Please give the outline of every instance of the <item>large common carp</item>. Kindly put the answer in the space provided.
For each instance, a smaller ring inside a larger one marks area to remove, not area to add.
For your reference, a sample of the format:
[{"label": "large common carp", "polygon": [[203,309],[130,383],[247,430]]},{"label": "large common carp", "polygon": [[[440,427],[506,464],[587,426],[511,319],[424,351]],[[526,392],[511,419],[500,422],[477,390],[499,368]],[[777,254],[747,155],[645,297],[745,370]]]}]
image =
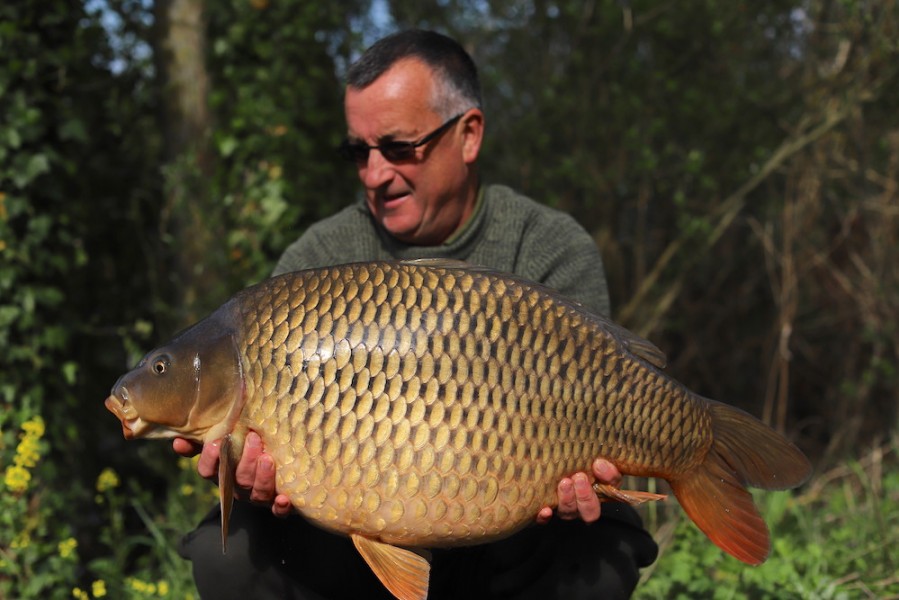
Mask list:
[{"label": "large common carp", "polygon": [[[350,536],[368,564],[397,598],[419,600],[427,596],[429,565],[418,549],[480,543],[505,537],[533,522],[540,507],[555,504],[557,481],[580,470],[588,472],[595,457],[606,457],[624,474],[665,478],[688,515],[715,544],[742,561],[758,565],[769,555],[769,534],[745,486],[781,490],[800,485],[811,471],[806,457],[783,437],[745,412],[699,396],[663,373],[665,357],[655,346],[547,288],[507,275],[453,261],[426,260],[395,263],[361,263],[280,275],[244,290],[207,317],[143,359],[117,382],[105,404],[121,421],[125,438],[185,438],[203,443],[222,438],[220,480],[224,533],[232,499],[233,472],[248,430],[259,432],[276,465],[276,486],[307,519],[328,530]],[[604,496],[637,501],[646,495],[605,488]]]}]

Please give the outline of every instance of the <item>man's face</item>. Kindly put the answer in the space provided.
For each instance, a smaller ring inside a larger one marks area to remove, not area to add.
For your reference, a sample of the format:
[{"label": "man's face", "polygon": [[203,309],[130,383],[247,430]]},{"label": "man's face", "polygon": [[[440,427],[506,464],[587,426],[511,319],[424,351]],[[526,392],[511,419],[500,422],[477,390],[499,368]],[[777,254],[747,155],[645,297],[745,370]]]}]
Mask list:
[{"label": "man's face", "polygon": [[[479,149],[482,127],[482,116],[479,110],[472,110],[436,138],[416,149],[415,156],[409,160],[390,162],[377,150],[370,150],[367,161],[356,162],[359,177],[364,187],[368,208],[378,223],[400,241],[417,245],[437,245],[446,240],[470,215],[474,202],[471,170]],[[442,125],[445,121],[431,106],[433,78],[430,68],[418,60],[406,59],[397,63],[365,89],[348,88],[344,99],[349,141],[375,146],[389,141],[418,141]]]}]

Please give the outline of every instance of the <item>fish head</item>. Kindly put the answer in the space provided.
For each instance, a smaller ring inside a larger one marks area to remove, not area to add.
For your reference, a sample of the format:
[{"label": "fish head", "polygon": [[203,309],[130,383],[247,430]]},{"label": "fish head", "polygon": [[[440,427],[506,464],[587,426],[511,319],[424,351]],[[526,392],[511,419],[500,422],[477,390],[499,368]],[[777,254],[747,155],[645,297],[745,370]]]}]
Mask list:
[{"label": "fish head", "polygon": [[167,344],[149,352],[133,369],[119,378],[105,402],[105,407],[120,419],[125,439],[147,438],[156,439],[180,437],[202,443],[208,431],[227,420],[236,404],[242,404],[243,392],[243,378],[241,364],[233,330],[214,314],[190,328]]}]

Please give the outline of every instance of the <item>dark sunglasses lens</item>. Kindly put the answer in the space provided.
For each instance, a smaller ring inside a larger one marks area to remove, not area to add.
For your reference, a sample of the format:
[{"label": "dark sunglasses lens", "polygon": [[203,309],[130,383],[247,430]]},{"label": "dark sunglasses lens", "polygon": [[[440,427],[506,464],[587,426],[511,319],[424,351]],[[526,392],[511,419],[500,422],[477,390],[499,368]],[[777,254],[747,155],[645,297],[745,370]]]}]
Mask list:
[{"label": "dark sunglasses lens", "polygon": [[383,156],[389,161],[405,161],[414,157],[415,153],[415,146],[411,143],[386,143],[381,145],[379,149]]},{"label": "dark sunglasses lens", "polygon": [[339,155],[345,160],[352,162],[365,162],[368,160],[369,148],[362,144],[353,144],[345,141],[339,146],[338,151]]}]

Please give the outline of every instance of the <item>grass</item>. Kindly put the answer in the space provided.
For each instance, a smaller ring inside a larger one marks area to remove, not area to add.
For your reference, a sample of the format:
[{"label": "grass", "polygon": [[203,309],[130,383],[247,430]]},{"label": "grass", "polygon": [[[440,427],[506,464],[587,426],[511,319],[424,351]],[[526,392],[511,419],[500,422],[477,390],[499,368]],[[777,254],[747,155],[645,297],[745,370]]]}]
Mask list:
[{"label": "grass", "polygon": [[839,465],[818,474],[799,493],[767,492],[755,494],[758,505],[771,530],[772,552],[767,562],[758,567],[749,567],[719,551],[679,510],[666,509],[645,515],[647,523],[660,545],[660,558],[643,573],[635,598],[643,600],[688,598],[741,599],[851,599],[860,598],[899,599],[899,439],[890,444],[876,447],[861,458]]}]

